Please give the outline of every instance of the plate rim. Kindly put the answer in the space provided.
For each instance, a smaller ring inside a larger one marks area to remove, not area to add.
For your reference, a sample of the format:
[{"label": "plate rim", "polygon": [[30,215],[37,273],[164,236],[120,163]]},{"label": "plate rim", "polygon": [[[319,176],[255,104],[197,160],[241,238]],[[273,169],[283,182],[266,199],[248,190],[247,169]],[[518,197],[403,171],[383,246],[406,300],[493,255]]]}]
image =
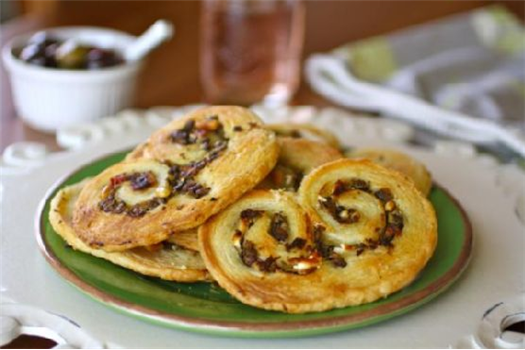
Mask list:
[{"label": "plate rim", "polygon": [[180,315],[156,310],[121,299],[117,296],[111,295],[85,281],[62,263],[50,247],[45,237],[45,209],[53,194],[71,177],[95,163],[131,150],[127,148],[118,151],[106,153],[92,159],[88,162],[78,166],[61,177],[48,189],[38,205],[34,222],[35,236],[40,251],[51,267],[67,282],[78,290],[92,299],[124,314],[171,328],[181,329],[194,332],[228,336],[246,337],[250,336],[263,337],[267,336],[292,337],[307,335],[316,335],[357,328],[363,326],[380,322],[410,311],[429,301],[445,291],[461,276],[468,266],[472,256],[472,247],[473,243],[472,224],[465,210],[459,201],[445,188],[433,181],[433,186],[444,192],[459,210],[464,228],[464,237],[459,256],[450,269],[442,276],[423,289],[400,299],[390,304],[383,305],[379,313],[377,309],[367,310],[356,314],[336,316],[323,319],[288,321],[276,323],[253,322],[247,323],[240,321],[214,320],[196,317]]}]

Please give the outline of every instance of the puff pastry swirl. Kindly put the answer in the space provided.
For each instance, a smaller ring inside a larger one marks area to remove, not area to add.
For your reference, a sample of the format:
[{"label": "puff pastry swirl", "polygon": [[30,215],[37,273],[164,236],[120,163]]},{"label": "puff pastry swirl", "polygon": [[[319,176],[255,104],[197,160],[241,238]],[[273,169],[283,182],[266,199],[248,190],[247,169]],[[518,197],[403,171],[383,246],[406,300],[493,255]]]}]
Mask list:
[{"label": "puff pastry swirl", "polygon": [[389,149],[373,148],[364,148],[351,151],[347,155],[351,158],[364,158],[369,159],[378,164],[391,169],[401,172],[410,178],[415,184],[417,189],[420,190],[423,195],[428,196],[432,186],[432,177],[425,165],[405,153]]},{"label": "puff pastry swirl", "polygon": [[91,247],[112,251],[123,251],[134,247],[152,245],[165,240],[172,234],[197,227],[210,217],[232,203],[262,180],[276,164],[279,149],[274,133],[262,127],[261,121],[249,110],[239,107],[212,107],[196,111],[169,124],[155,133],[123,162],[110,167],[91,180],[82,190],[74,211],[73,224],[80,238]]},{"label": "puff pastry swirl", "polygon": [[299,189],[299,203],[289,193],[270,191],[252,191],[236,203],[203,225],[199,231],[201,253],[208,269],[221,286],[243,303],[266,309],[295,313],[319,311],[371,302],[399,290],[410,283],[431,257],[437,243],[437,226],[435,214],[431,205],[415,188],[413,184],[401,175],[366,160],[339,160],[321,166],[305,177]]},{"label": "puff pastry swirl", "polygon": [[273,124],[268,124],[267,127],[275,132],[278,136],[299,139],[304,139],[313,141],[326,143],[334,148],[339,149],[341,148],[338,138],[328,130],[319,128],[312,124],[304,123],[275,123]]},{"label": "puff pastry swirl", "polygon": [[315,168],[323,164],[339,159],[344,158],[339,150],[323,142],[313,141],[308,139],[285,137],[281,136],[277,138],[280,146],[280,151],[278,161],[276,166],[259,187],[263,188],[284,189],[295,192],[298,188],[304,176],[311,172]]},{"label": "puff pastry swirl", "polygon": [[207,281],[211,279],[198,252],[185,249],[177,245],[164,243],[148,248],[140,247],[121,252],[107,252],[103,250],[91,248],[79,239],[71,224],[74,206],[86,181],[60,189],[51,202],[50,221],[55,230],[72,248],[107,260],[115,264],[149,276],[158,277],[162,279],[184,282]]}]

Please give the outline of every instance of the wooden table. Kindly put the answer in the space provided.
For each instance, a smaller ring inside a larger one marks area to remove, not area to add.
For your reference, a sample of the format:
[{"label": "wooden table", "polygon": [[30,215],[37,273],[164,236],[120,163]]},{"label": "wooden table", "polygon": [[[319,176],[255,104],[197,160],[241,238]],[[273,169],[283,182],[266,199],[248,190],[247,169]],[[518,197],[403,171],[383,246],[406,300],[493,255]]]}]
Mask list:
[{"label": "wooden table", "polygon": [[[111,27],[137,35],[144,31],[151,23],[160,18],[171,20],[176,26],[176,37],[170,42],[165,44],[151,55],[140,80],[136,101],[136,107],[148,107],[158,105],[180,105],[202,101],[202,91],[199,81],[199,1],[52,1],[45,12],[17,19],[3,26],[3,42],[15,34],[41,28],[63,25],[89,25]],[[323,1],[306,1],[306,31],[303,57],[308,57],[311,53],[327,51],[341,44],[407,27],[451,14],[490,4],[494,1],[433,1],[429,2],[411,1]],[[2,68],[2,91],[0,151],[13,142],[26,140],[42,142],[52,149],[58,148],[53,135],[41,133],[25,126],[17,116],[12,105],[5,72]],[[303,81],[293,101],[294,104],[329,105],[329,102],[312,92]],[[523,19],[525,12],[525,5],[521,2],[510,1],[503,4]]]}]

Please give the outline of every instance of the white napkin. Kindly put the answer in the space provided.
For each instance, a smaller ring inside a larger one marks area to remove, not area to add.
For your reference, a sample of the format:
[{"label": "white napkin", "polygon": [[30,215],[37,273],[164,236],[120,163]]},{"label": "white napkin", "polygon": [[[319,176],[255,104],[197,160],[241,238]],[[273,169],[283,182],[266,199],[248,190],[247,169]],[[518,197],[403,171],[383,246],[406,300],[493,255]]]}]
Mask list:
[{"label": "white napkin", "polygon": [[439,134],[478,144],[502,143],[525,158],[525,74],[523,70],[525,62],[525,31],[509,14],[500,7],[493,6],[393,34],[384,38],[374,38],[358,43],[341,47],[330,53],[314,55],[307,60],[306,75],[313,89],[337,103],[351,108],[377,112],[406,121]]}]

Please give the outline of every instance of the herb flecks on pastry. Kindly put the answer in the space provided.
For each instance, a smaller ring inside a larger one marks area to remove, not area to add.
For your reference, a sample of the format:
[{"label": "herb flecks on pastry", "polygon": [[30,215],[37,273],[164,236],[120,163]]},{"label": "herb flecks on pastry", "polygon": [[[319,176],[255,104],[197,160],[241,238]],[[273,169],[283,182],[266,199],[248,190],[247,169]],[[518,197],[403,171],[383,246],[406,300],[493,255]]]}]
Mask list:
[{"label": "herb flecks on pastry", "polygon": [[266,309],[295,313],[321,311],[371,302],[389,295],[410,284],[432,256],[437,243],[437,221],[432,206],[405,176],[368,161],[342,159],[319,166],[303,178],[297,196],[290,192],[255,190],[250,192],[230,207],[205,223],[199,230],[201,253],[208,269],[221,286],[243,303]]},{"label": "herb flecks on pastry", "polygon": [[362,158],[369,159],[374,162],[390,169],[398,171],[411,179],[415,183],[416,187],[424,196],[428,196],[432,186],[432,180],[431,175],[423,164],[407,154],[395,150],[376,148],[364,148],[351,151],[346,154],[349,158]]},{"label": "herb flecks on pastry", "polygon": [[53,199],[51,203],[50,216],[50,222],[56,232],[74,249],[109,261],[115,264],[142,274],[163,279],[184,282],[206,281],[211,279],[198,252],[165,242],[151,246],[134,248],[123,252],[108,252],[90,247],[80,239],[72,226],[72,219],[74,207],[79,195],[87,180],[61,189]]},{"label": "herb flecks on pastry", "polygon": [[313,141],[308,139],[285,137],[281,136],[277,138],[280,145],[280,152],[278,162],[270,174],[259,187],[262,188],[283,189],[293,192],[297,191],[304,176],[320,165],[339,159],[344,158],[339,150],[323,142]]},{"label": "herb flecks on pastry", "polygon": [[286,214],[282,211],[270,212],[263,210],[246,209],[241,211],[239,223],[232,237],[232,244],[237,250],[244,265],[265,272],[273,272],[280,271],[288,273],[306,274],[312,272],[320,266],[320,259],[314,244],[307,245],[307,241],[313,242],[307,235],[301,236],[296,236],[290,228]]},{"label": "herb flecks on pastry", "polygon": [[135,247],[155,245],[173,235],[199,226],[210,217],[232,203],[257,184],[269,173],[276,163],[279,149],[275,134],[264,127],[258,117],[245,108],[224,106],[200,109],[172,122],[155,132],[144,144],[140,145],[121,163],[111,166],[87,184],[81,194],[75,210],[73,223],[81,239],[90,246],[110,251],[121,251]]},{"label": "herb flecks on pastry", "polygon": [[304,139],[312,141],[325,143],[337,149],[341,148],[338,138],[328,130],[319,128],[312,124],[304,123],[277,123],[275,124],[269,124],[267,127],[275,132],[278,136],[299,139]]}]

